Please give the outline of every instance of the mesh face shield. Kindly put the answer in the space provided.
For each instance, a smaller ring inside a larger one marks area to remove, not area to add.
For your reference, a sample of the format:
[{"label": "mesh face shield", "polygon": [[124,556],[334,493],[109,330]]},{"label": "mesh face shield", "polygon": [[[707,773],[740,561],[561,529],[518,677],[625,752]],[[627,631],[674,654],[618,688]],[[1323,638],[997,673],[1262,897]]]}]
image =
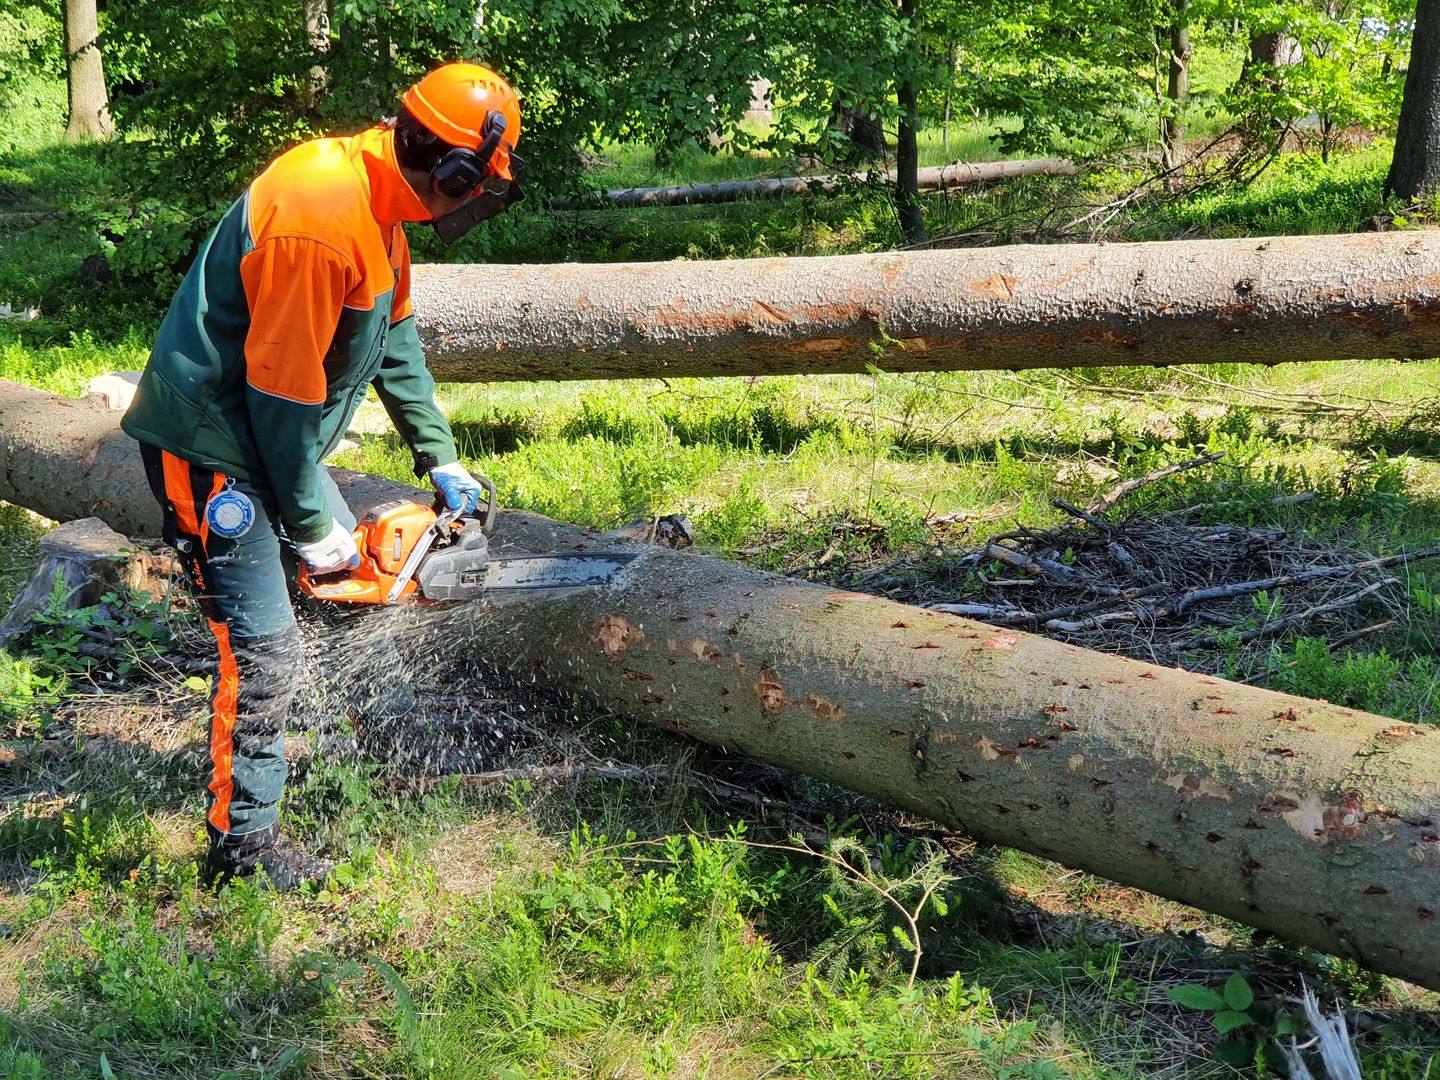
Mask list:
[{"label": "mesh face shield", "polygon": [[[477,225],[498,215],[525,197],[518,181],[492,177],[485,180],[471,199],[452,213],[432,221],[432,226],[443,243],[452,245]],[[512,153],[510,166],[517,177],[522,163]]]}]

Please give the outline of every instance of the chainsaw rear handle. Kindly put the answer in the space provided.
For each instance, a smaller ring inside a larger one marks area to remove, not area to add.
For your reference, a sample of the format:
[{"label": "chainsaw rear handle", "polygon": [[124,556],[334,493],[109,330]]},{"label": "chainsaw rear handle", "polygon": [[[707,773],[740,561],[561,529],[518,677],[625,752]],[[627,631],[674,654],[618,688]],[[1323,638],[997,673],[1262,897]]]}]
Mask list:
[{"label": "chainsaw rear handle", "polygon": [[[480,520],[482,533],[488,537],[493,533],[497,508],[497,488],[484,474],[468,471],[472,478],[479,484],[486,494],[486,506],[483,514],[477,512],[478,508],[467,515]],[[448,508],[442,494],[437,492],[433,502],[433,509],[438,513]]]}]

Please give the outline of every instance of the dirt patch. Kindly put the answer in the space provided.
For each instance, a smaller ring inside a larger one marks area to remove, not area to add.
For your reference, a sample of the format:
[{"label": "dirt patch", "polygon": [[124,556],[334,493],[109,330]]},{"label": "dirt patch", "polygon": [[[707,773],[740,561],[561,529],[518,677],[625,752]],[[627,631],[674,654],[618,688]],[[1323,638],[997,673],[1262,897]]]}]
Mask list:
[{"label": "dirt patch", "polygon": [[489,895],[503,878],[522,879],[553,868],[562,852],[562,846],[516,815],[486,815],[440,835],[426,854],[426,861],[433,868],[437,883],[443,890],[473,899]]}]

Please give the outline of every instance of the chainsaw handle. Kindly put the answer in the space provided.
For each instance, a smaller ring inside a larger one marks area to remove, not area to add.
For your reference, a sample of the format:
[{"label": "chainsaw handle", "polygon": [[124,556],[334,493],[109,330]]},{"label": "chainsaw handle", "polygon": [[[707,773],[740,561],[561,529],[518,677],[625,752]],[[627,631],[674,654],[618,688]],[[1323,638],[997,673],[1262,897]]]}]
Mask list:
[{"label": "chainsaw handle", "polygon": [[481,517],[481,530],[484,535],[488,536],[493,533],[497,508],[497,490],[492,481],[482,474],[471,472],[472,477],[478,482],[487,495],[486,509]]},{"label": "chainsaw handle", "polygon": [[[470,474],[486,494],[486,506],[482,515],[478,507],[468,515],[481,520],[481,532],[487,536],[493,534],[497,509],[497,490],[492,481],[482,474],[470,470]],[[433,509],[438,513],[448,509],[443,495],[437,492],[433,502]]]}]

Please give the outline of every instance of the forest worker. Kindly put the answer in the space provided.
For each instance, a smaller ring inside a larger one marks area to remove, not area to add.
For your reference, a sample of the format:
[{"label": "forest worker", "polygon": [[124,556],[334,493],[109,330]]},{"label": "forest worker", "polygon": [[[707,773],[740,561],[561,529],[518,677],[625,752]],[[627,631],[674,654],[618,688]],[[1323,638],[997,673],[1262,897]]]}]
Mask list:
[{"label": "forest worker", "polygon": [[501,76],[481,66],[459,62],[437,68],[404,94],[398,117],[353,136],[309,141],[279,156],[226,212],[178,287],[122,427],[139,442],[152,489],[163,510],[165,539],[178,550],[217,643],[220,661],[211,702],[205,879],[212,887],[262,869],[271,887],[284,890],[324,879],[331,867],[280,836],[278,808],[287,774],[282,747],[300,665],[300,640],[287,589],[301,560],[317,575],[358,565],[353,518],[321,463],[340,439],[370,385],[413,454],[415,474],[427,477],[450,508],[473,508],[481,489],[459,461],[451,430],[438,408],[412,314],[409,248],[401,222],[430,222],[447,243],[523,197],[515,180],[521,163],[512,153],[521,131],[517,95]]}]

